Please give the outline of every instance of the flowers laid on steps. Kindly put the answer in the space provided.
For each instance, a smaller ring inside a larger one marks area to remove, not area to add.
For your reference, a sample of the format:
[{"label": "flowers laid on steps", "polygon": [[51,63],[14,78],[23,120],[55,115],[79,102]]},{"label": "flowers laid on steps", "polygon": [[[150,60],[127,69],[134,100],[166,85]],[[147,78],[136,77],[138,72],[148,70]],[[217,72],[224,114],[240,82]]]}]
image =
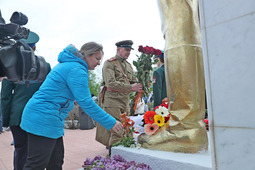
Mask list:
[{"label": "flowers laid on steps", "polygon": [[159,115],[155,115],[154,118],[155,123],[160,127],[164,125],[165,123],[165,118],[163,116]]},{"label": "flowers laid on steps", "polygon": [[144,117],[143,115],[144,121],[144,130],[147,135],[152,135],[160,128],[166,123],[168,123],[168,121],[170,117],[170,113],[168,111],[168,105],[167,98],[166,98],[162,100],[162,104],[159,106],[155,107],[153,111],[149,111],[145,112]]},{"label": "flowers laid on steps", "polygon": [[163,106],[159,105],[161,106],[158,106],[155,108],[154,109],[157,115],[160,115],[164,118],[165,122],[164,120],[165,123],[169,120],[170,116],[170,115],[167,108],[168,108],[168,104],[166,105],[163,104]]},{"label": "flowers laid on steps", "polygon": [[[147,135],[151,136],[152,135],[159,129],[167,123],[170,123],[168,122],[169,120],[171,115],[168,110],[169,104],[167,100],[167,98],[163,99],[161,104],[153,109],[153,111],[147,111],[143,116],[143,120],[141,121],[145,124],[141,125],[144,126],[144,131]],[[206,129],[209,130],[208,121],[208,119],[204,119],[204,122],[206,126]]]},{"label": "flowers laid on steps", "polygon": [[154,111],[147,111],[146,113],[145,111],[144,117],[143,115],[145,123],[148,124],[153,124],[154,122],[154,117],[156,114],[156,112]]},{"label": "flowers laid on steps", "polygon": [[135,122],[129,118],[126,114],[127,113],[124,113],[120,115],[122,124],[124,128],[123,130],[123,134],[124,134],[122,139],[118,142],[112,145],[114,148],[114,146],[123,145],[125,147],[136,147],[136,143],[133,136],[133,132],[135,131],[133,126]]},{"label": "flowers laid on steps", "polygon": [[161,116],[165,117],[169,115],[168,109],[162,106],[159,106],[156,110],[155,108],[155,113],[156,111],[157,115],[161,115]]},{"label": "flowers laid on steps", "polygon": [[152,123],[154,124],[147,124],[144,126],[144,130],[147,135],[151,135],[155,133],[159,127],[156,123]]},{"label": "flowers laid on steps", "polygon": [[130,131],[133,132],[134,132],[134,130],[133,126],[135,122],[128,117],[127,116],[125,112],[124,114],[122,114],[120,115],[122,124],[126,132],[127,135]]},{"label": "flowers laid on steps", "polygon": [[82,166],[84,169],[85,170],[127,170],[151,170],[151,168],[149,165],[142,163],[138,163],[134,161],[128,161],[123,158],[119,155],[115,155],[112,157],[106,157],[97,156],[90,160],[88,157]]}]

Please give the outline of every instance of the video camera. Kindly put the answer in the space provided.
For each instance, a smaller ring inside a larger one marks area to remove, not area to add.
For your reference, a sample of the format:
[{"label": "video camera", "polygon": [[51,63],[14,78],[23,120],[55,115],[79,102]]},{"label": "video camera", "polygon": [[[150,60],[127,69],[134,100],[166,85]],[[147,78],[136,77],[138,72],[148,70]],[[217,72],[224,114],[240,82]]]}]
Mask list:
[{"label": "video camera", "polygon": [[28,22],[28,18],[20,12],[14,12],[10,18],[11,23],[5,24],[5,20],[3,19],[1,13],[0,9],[0,77],[6,77],[10,80],[14,82],[26,81],[32,81],[32,80],[40,82],[44,80],[47,74],[47,65],[45,60],[43,57],[35,55],[33,49],[26,43],[21,39],[27,39],[29,34],[30,30],[22,26]]}]

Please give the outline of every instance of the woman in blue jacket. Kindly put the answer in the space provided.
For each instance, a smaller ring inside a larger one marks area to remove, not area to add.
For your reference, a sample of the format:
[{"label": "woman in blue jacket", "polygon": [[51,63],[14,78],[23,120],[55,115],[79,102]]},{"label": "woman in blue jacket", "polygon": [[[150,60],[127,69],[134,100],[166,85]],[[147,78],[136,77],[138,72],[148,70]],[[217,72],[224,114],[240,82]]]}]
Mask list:
[{"label": "woman in blue jacket", "polygon": [[72,111],[75,99],[83,110],[96,121],[109,130],[111,129],[119,133],[123,129],[121,123],[101,109],[92,99],[89,88],[89,79],[88,70],[94,70],[97,65],[99,65],[103,55],[103,48],[101,45],[94,42],[90,42],[83,45],[79,52],[72,44],[68,46],[59,54],[58,58],[59,64],[53,68],[40,88],[33,96],[26,105],[22,115],[21,128],[27,132],[28,132],[28,155],[24,170],[42,170],[46,168],[48,170],[57,170],[62,169],[62,167],[64,156],[64,148],[62,136],[64,135],[64,123],[69,111]]}]

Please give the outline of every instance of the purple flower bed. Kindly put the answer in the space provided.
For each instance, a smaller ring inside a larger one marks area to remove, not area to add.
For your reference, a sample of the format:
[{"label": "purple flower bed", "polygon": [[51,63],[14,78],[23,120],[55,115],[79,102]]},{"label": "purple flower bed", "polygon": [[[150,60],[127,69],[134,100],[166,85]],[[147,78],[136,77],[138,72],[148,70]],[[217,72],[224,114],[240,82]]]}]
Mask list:
[{"label": "purple flower bed", "polygon": [[105,158],[100,156],[96,156],[96,157],[90,160],[89,158],[86,158],[86,160],[83,165],[84,169],[99,170],[151,170],[150,166],[146,164],[142,163],[137,163],[134,161],[127,161],[119,155],[114,155],[113,157]]}]

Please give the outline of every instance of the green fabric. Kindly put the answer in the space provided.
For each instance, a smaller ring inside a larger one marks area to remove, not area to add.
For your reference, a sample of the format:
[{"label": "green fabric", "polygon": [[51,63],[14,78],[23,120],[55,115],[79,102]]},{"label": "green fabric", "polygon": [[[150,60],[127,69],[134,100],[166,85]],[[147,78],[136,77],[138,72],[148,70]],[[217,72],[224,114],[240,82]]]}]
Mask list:
[{"label": "green fabric", "polygon": [[[9,80],[5,79],[4,78],[2,82],[1,95],[1,105],[2,113],[3,127],[15,126],[19,126],[20,125],[22,113],[25,106],[28,101],[37,90],[38,90],[42,83],[30,83],[28,88],[26,84],[16,84],[13,82]],[[50,70],[50,66],[48,63],[48,70]]]},{"label": "green fabric", "polygon": [[153,95],[154,103],[154,107],[159,106],[162,102],[163,99],[167,97],[166,87],[165,74],[164,65],[163,65],[157,69],[153,72]]}]

